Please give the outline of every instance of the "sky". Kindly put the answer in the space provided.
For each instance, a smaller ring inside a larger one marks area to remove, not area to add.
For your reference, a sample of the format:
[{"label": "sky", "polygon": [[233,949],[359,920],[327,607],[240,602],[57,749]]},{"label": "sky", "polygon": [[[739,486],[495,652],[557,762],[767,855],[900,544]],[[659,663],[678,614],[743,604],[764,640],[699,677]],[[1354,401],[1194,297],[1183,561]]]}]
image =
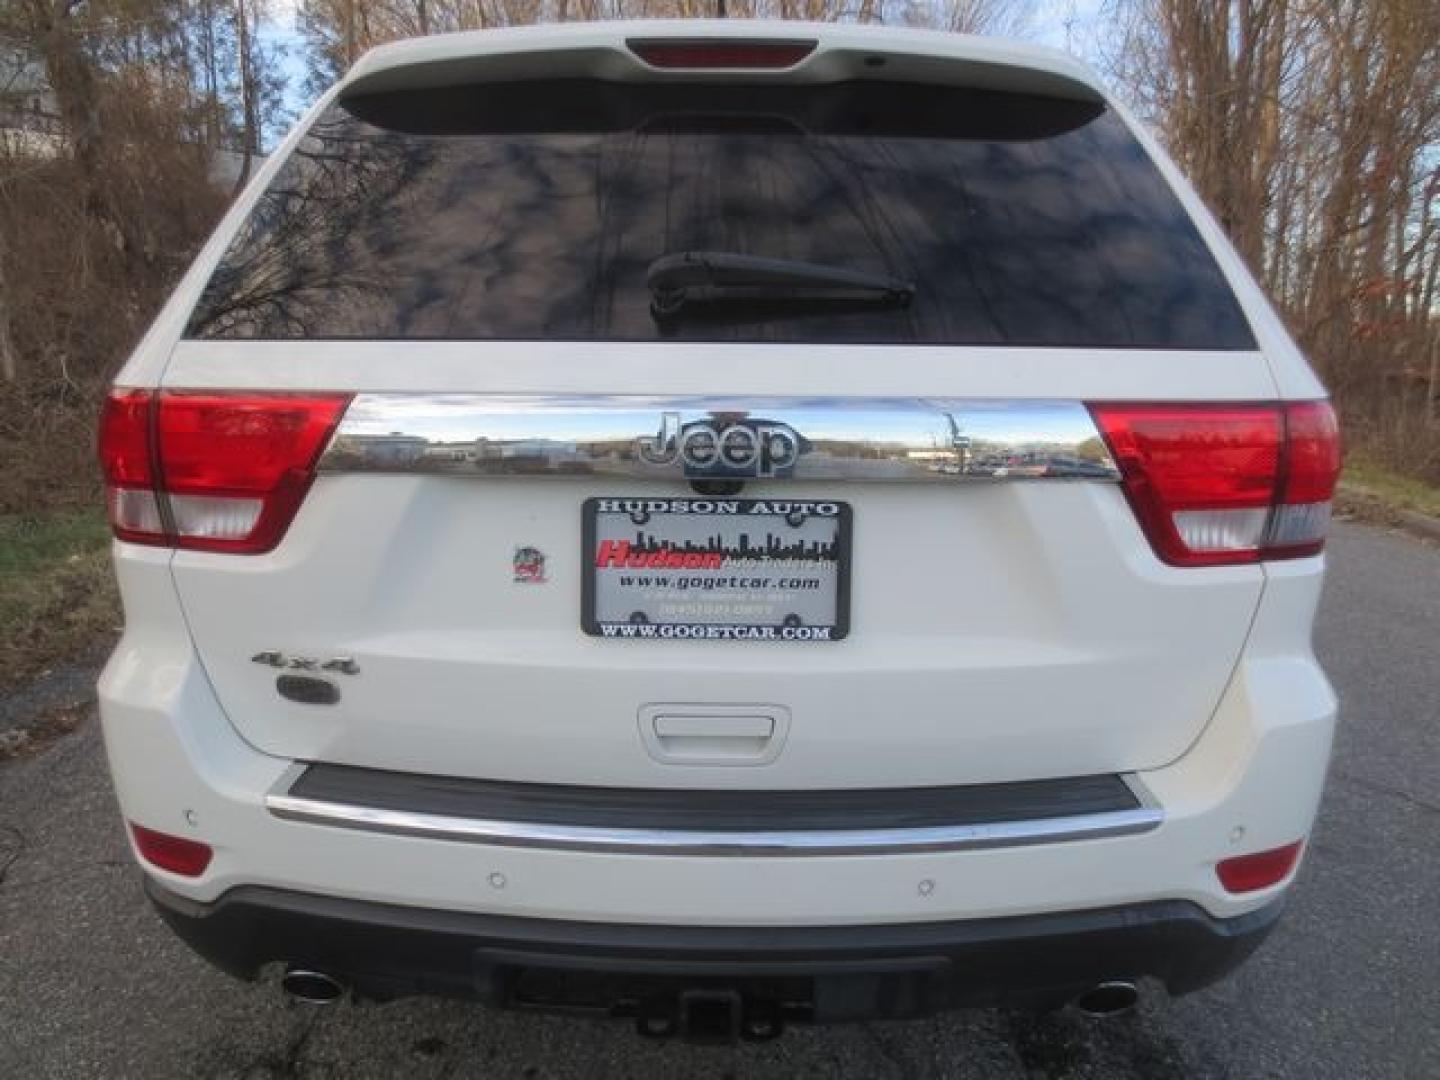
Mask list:
[{"label": "sky", "polygon": [[1098,19],[1103,0],[1038,0],[1031,18],[1031,38],[1038,43],[1076,53],[1083,53],[1083,37]]},{"label": "sky", "polygon": [[289,122],[294,122],[310,103],[310,95],[305,88],[306,70],[303,39],[297,29],[298,0],[270,0],[269,17],[262,31],[262,38],[266,44],[279,46],[283,50],[282,71],[286,77],[285,108],[292,115]]}]

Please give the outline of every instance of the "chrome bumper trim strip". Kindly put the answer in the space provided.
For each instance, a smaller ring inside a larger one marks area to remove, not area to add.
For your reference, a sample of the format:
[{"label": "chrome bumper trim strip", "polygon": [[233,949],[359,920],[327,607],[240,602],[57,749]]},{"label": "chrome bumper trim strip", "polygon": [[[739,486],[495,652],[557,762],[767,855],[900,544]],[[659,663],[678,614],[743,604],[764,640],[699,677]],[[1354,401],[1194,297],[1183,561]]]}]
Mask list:
[{"label": "chrome bumper trim strip", "polygon": [[290,796],[278,787],[264,799],[270,813],[285,820],[380,833],[511,847],[643,855],[772,857],[837,856],[961,851],[1075,841],[1138,834],[1158,828],[1165,815],[1154,803],[1121,810],[1046,819],[904,829],[761,831],[729,832],[591,827],[463,818],[334,803]]}]

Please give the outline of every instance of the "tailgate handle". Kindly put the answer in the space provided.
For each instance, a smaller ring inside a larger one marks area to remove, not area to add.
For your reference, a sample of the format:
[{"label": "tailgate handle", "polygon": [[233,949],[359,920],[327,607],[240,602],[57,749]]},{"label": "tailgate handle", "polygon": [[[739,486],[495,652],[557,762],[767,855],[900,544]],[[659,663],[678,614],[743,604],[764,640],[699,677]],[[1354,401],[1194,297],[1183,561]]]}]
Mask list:
[{"label": "tailgate handle", "polygon": [[667,764],[706,765],[757,765],[773,761],[783,746],[789,723],[788,710],[777,706],[682,705],[647,705],[640,710],[640,734],[646,749],[653,758]]},{"label": "tailgate handle", "polygon": [[662,739],[714,739],[720,741],[735,739],[757,739],[768,740],[774,733],[774,718],[764,715],[724,717],[719,719],[710,716],[680,715],[658,715],[654,723],[656,734]]}]

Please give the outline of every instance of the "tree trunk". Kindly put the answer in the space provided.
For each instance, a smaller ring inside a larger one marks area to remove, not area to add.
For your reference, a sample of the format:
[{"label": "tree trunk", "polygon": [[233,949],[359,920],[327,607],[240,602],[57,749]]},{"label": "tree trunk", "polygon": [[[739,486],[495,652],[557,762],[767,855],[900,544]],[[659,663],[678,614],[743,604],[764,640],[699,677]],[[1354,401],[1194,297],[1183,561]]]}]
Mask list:
[{"label": "tree trunk", "polygon": [[258,89],[255,82],[248,11],[245,0],[236,0],[237,45],[242,111],[242,160],[240,172],[234,187],[234,194],[238,194],[249,180],[254,155],[258,147]]},{"label": "tree trunk", "polygon": [[203,23],[202,36],[203,48],[204,86],[206,105],[206,144],[213,154],[220,142],[220,119],[218,58],[216,53],[214,0],[203,0],[201,9]]},{"label": "tree trunk", "polygon": [[72,13],[75,9],[70,0],[28,0],[34,36],[45,70],[47,81],[58,105],[62,122],[77,168],[86,212],[105,224],[107,231],[114,236],[125,259],[146,262],[148,258],[142,236],[144,223],[135,221],[116,206],[106,171],[99,88],[92,62],[72,24]]},{"label": "tree trunk", "polygon": [[98,93],[91,65],[69,23],[69,7],[61,0],[53,7],[45,0],[31,0],[30,6],[36,29],[36,41],[45,69],[47,81],[56,100],[72,151],[90,195],[97,193],[101,182],[100,145],[101,130]]},{"label": "tree trunk", "polygon": [[5,382],[13,384],[18,380],[18,359],[10,332],[11,318],[9,298],[10,294],[6,274],[6,263],[9,249],[0,235],[0,376]]}]

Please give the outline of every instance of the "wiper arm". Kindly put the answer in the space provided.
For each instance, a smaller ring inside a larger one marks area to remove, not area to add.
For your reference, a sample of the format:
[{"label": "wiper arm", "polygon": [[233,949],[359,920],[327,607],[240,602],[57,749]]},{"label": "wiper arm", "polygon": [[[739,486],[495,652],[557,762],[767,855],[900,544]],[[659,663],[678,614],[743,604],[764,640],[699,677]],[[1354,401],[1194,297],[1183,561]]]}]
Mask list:
[{"label": "wiper arm", "polygon": [[662,256],[651,263],[647,271],[647,283],[652,295],[651,312],[656,319],[672,318],[687,304],[731,300],[772,302],[781,301],[846,301],[908,305],[916,290],[912,284],[888,275],[799,261],[775,259],[728,252],[686,251]]}]

